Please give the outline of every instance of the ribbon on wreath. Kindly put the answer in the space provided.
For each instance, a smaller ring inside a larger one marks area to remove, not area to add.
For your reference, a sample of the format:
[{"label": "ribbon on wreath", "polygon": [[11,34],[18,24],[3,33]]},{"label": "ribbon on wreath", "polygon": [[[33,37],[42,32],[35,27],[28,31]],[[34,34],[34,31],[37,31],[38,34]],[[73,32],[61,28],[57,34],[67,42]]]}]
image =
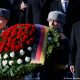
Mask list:
[{"label": "ribbon on wreath", "polygon": [[33,51],[31,57],[31,63],[44,64],[45,58],[45,56],[47,44],[48,32],[49,28],[46,26],[38,24],[35,24],[36,28],[37,28],[36,39],[36,43],[33,47]]}]

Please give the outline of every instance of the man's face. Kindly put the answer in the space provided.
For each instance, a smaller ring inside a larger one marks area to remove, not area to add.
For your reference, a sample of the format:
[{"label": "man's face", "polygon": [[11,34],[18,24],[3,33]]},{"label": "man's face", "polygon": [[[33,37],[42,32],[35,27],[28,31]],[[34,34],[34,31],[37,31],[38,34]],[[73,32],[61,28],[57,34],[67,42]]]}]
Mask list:
[{"label": "man's face", "polygon": [[59,22],[54,20],[50,20],[49,23],[49,27],[52,28],[59,28],[61,26]]},{"label": "man's face", "polygon": [[4,19],[6,18],[0,17],[0,29],[3,29],[6,25],[8,20]]}]

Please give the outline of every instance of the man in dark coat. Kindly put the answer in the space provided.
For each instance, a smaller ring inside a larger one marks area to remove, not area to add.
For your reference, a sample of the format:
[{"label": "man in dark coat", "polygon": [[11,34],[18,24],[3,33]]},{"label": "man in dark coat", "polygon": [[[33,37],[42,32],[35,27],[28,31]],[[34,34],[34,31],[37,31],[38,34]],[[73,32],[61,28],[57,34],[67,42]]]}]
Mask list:
[{"label": "man in dark coat", "polygon": [[13,24],[19,23],[20,17],[18,16],[22,15],[20,13],[20,1],[22,0],[0,0],[0,8],[4,8],[9,10],[10,12],[10,18],[8,24],[8,26],[15,25]]},{"label": "man in dark coat", "polygon": [[66,22],[64,26],[64,32],[67,36],[69,39],[70,37],[71,32],[72,24],[78,21],[80,21],[80,10],[79,12],[80,6],[80,2],[77,0],[69,0],[69,4],[66,16]]},{"label": "man in dark coat", "polygon": [[46,19],[49,12],[50,7],[49,7],[51,2],[54,0],[11,0],[11,3],[14,10],[14,13],[16,13],[18,18],[18,20],[17,21],[21,23],[35,23],[33,24],[38,23],[36,24],[40,23],[38,24],[44,24],[44,25],[48,24],[47,20]]},{"label": "man in dark coat", "polygon": [[68,40],[66,36],[65,36],[63,32],[63,27],[62,29],[64,22],[65,24],[65,14],[59,11],[52,11],[48,14],[48,18],[47,19],[49,23],[49,28],[51,29],[55,29],[59,32],[60,36],[60,47],[57,49],[56,47],[55,50],[53,48],[49,58],[47,60],[46,58],[44,69],[45,67],[44,71],[45,70],[43,75],[41,76],[44,76],[40,78],[43,78],[40,80],[63,80],[66,74],[68,66],[68,62],[69,58],[68,60],[70,51]]},{"label": "man in dark coat", "polygon": [[50,6],[51,10],[51,11],[55,11],[56,10],[60,11],[64,13],[66,13],[68,8],[69,2],[69,0],[54,0],[51,4],[51,8]]},{"label": "man in dark coat", "polygon": [[22,17],[21,13],[22,14],[20,9],[20,5],[22,1],[23,0],[9,0],[11,5],[11,16],[10,21],[11,25],[18,24],[16,23],[21,23],[21,15]]},{"label": "man in dark coat", "polygon": [[[23,0],[23,1],[26,4],[25,11],[26,11],[26,14],[25,15],[27,15],[25,16],[25,20],[26,22],[29,22],[30,17],[33,20],[32,23],[34,23],[34,24],[37,23],[38,24],[39,23],[40,24],[41,23],[41,11],[43,7],[47,0]],[[31,24],[31,21],[30,21]],[[31,16],[29,17],[29,16]],[[32,14],[31,14],[32,13]],[[30,15],[29,14],[30,14]],[[32,16],[31,15],[32,15]]]},{"label": "man in dark coat", "polygon": [[73,24],[72,29],[70,40],[71,51],[72,51],[70,55],[69,61],[70,67],[70,71],[74,74],[75,74],[74,78],[75,76],[75,80],[78,79],[80,80],[80,21],[78,22]]}]

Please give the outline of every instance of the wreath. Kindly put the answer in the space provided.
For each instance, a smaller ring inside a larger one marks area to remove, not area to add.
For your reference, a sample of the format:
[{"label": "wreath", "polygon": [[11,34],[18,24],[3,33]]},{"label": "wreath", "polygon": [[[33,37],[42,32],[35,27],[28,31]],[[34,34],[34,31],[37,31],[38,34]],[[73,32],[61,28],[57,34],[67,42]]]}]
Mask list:
[{"label": "wreath", "polygon": [[54,27],[53,29],[49,29],[48,34],[47,44],[46,53],[46,58],[49,58],[52,53],[52,51],[53,51],[57,50],[60,46],[60,40],[59,42],[60,38],[60,34],[58,32]]},{"label": "wreath", "polygon": [[34,43],[35,39],[35,35],[36,31],[35,25],[29,24],[17,24],[13,26],[11,26],[11,27],[7,29],[3,32],[2,33],[0,37],[0,78],[4,80],[5,77],[9,78],[7,79],[11,78],[9,79],[15,78],[15,80],[18,76],[20,79],[20,76],[26,72],[27,74],[30,73],[36,69],[38,65],[36,64],[32,64],[30,63],[31,59],[31,55],[33,47],[32,49],[32,47]]},{"label": "wreath", "polygon": [[[8,78],[8,80],[10,79],[10,80],[14,79],[12,80],[15,80],[19,78],[21,80],[22,80],[23,76],[26,74],[31,73],[36,70],[40,68],[41,68],[42,65],[40,64],[30,63],[31,61],[31,55],[33,51],[34,48],[33,47],[34,44],[37,39],[36,38],[36,34],[37,30],[35,25],[29,24],[18,24],[14,25],[7,29],[3,32],[2,33],[0,36],[0,80],[5,80],[3,79]],[[56,30],[57,29],[49,29],[48,32],[47,45],[46,52],[46,56],[48,59],[51,54],[53,49],[55,49],[59,47],[60,43],[59,44],[59,39],[60,35],[59,34]]]}]

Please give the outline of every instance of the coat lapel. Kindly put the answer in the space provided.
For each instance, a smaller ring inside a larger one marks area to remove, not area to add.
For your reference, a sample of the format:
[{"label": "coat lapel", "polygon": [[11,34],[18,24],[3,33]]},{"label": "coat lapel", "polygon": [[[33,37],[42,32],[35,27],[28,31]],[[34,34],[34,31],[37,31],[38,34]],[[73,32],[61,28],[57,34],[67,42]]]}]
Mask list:
[{"label": "coat lapel", "polygon": [[46,2],[46,0],[40,0],[41,9],[43,7]]},{"label": "coat lapel", "polygon": [[9,0],[10,3],[13,4],[14,0]]}]

